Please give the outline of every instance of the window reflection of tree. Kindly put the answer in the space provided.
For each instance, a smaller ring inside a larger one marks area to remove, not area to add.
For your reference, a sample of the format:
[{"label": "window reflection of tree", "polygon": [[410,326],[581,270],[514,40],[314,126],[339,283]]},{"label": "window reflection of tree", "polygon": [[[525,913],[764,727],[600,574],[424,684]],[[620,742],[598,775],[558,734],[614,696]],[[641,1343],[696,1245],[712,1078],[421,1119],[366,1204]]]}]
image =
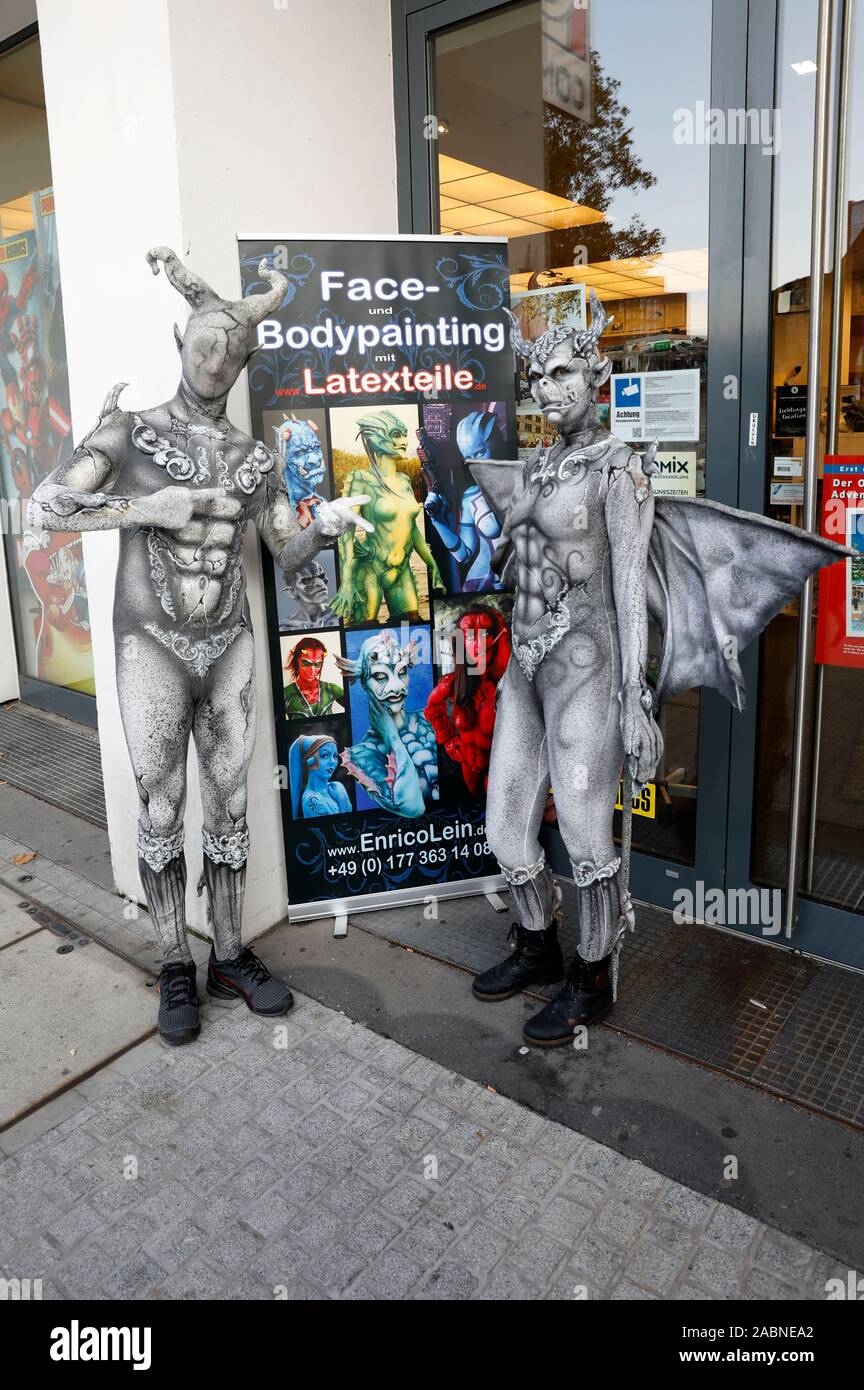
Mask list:
[{"label": "window reflection of tree", "polygon": [[[643,166],[635,150],[629,108],[620,100],[620,81],[604,72],[595,49],[591,53],[593,119],[589,124],[552,105],[544,105],[544,185],[547,191],[603,213],[611,204],[614,193],[621,189],[646,190],[656,185],[656,176]],[[545,258],[548,266],[572,265],[578,247],[585,246],[589,263],[657,254],[662,250],[665,238],[660,228],[648,228],[637,211],[624,223],[597,222],[547,233]]]}]

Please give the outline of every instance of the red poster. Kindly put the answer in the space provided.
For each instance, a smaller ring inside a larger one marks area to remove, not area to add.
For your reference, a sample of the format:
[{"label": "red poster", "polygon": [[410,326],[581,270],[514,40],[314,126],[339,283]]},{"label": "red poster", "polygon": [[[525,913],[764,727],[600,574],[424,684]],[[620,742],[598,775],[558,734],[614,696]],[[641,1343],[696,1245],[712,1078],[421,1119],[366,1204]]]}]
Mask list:
[{"label": "red poster", "polygon": [[824,465],[822,504],[822,535],[852,548],[856,555],[823,570],[820,576],[815,658],[818,663],[864,668],[864,456],[827,456]]}]

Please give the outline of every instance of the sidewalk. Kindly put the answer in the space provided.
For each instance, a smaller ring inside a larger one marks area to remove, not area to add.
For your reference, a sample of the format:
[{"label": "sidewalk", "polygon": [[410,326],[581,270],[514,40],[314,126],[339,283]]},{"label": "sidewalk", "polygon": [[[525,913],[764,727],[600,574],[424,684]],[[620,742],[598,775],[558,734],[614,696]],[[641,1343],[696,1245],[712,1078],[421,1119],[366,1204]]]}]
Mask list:
[{"label": "sidewalk", "polygon": [[827,1278],[847,1272],[826,1256],[449,1070],[301,995],[293,1012],[275,1027],[240,1009],[204,1009],[201,1040],[174,1053],[151,1039],[0,1136],[0,1271],[5,1278],[43,1279],[43,1297],[127,1299],[163,1298],[290,1299],[821,1299]]},{"label": "sidewalk", "polygon": [[[858,1172],[864,1151],[863,1134],[609,1028],[592,1030],[590,1056],[533,1053],[518,1045],[522,1019],[537,1003],[521,996],[491,1009],[471,999],[467,971],[385,938],[359,917],[338,943],[327,921],[278,928],[255,944],[270,968],[300,985],[295,1011],[275,1025],[238,1010],[204,1009],[201,1040],[177,1052],[119,1035],[86,1077],[71,1064],[63,1092],[0,1133],[0,1277],[42,1279],[44,1297],[89,1298],[702,1299],[824,1299],[826,1280],[863,1266]],[[11,786],[0,788],[0,880],[15,896],[0,919],[0,958],[43,933],[74,952],[81,980],[107,949],[151,981],[157,955],[146,914],[135,915],[112,892],[105,834]],[[507,922],[480,899],[483,932],[506,933]],[[723,1174],[731,1149],[741,1173],[732,1183]],[[206,944],[191,937],[201,982]],[[148,989],[145,1031],[154,1020],[155,999]],[[21,908],[22,895],[33,896],[43,907]],[[58,1086],[55,1067],[41,1094]]]}]

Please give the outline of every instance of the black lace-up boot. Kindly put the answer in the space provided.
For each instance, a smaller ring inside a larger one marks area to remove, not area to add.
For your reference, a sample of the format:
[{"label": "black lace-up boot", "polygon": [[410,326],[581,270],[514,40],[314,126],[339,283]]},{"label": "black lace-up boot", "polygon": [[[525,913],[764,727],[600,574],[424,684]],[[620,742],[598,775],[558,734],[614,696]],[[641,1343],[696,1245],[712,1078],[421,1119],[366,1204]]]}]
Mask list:
[{"label": "black lace-up boot", "polygon": [[586,962],[577,954],[570,966],[565,984],[555,997],[536,1015],[526,1022],[523,1031],[524,1041],[536,1046],[560,1046],[573,1042],[574,1028],[596,1022],[610,1010],[613,1004],[613,994],[611,974],[612,952],[599,961]]},{"label": "black lace-up boot", "polygon": [[182,962],[163,965],[157,984],[160,1000],[157,1024],[160,1037],[169,1046],[183,1045],[194,1040],[200,1033],[196,983],[196,968],[194,962]]},{"label": "black lace-up boot", "polygon": [[207,993],[216,1004],[228,1004],[243,1000],[252,1012],[263,1016],[274,1017],[286,1014],[295,1002],[289,988],[281,981],[272,976],[263,963],[250,949],[245,948],[231,961],[218,961],[212,949],[208,964]]},{"label": "black lace-up boot", "polygon": [[554,983],[560,981],[564,973],[563,960],[557,936],[558,923],[554,920],[545,930],[528,930],[516,923],[507,937],[514,943],[512,952],[506,959],[476,977],[472,987],[475,997],[484,1001],[493,1002],[510,998],[528,985]]}]

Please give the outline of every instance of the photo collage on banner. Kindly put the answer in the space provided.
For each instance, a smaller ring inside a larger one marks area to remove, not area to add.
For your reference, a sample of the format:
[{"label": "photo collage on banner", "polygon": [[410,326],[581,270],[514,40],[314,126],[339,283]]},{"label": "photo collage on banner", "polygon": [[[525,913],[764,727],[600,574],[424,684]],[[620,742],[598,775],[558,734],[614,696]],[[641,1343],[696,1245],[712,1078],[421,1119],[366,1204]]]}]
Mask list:
[{"label": "photo collage on banner", "polygon": [[264,554],[289,892],[292,903],[344,898],[498,874],[485,840],[485,787],[494,708],[494,689],[509,656],[508,616],[513,603],[491,566],[501,526],[464,460],[517,458],[514,372],[505,309],[509,304],[506,243],[500,240],[314,240],[240,241],[244,295],[261,289],[257,269],[263,257],[289,277],[289,289],[279,313],[259,327],[259,350],[248,366],[253,434],[270,447],[301,525],[309,525],[322,501],[364,495],[359,511],[376,529],[342,536],[289,578]]}]

